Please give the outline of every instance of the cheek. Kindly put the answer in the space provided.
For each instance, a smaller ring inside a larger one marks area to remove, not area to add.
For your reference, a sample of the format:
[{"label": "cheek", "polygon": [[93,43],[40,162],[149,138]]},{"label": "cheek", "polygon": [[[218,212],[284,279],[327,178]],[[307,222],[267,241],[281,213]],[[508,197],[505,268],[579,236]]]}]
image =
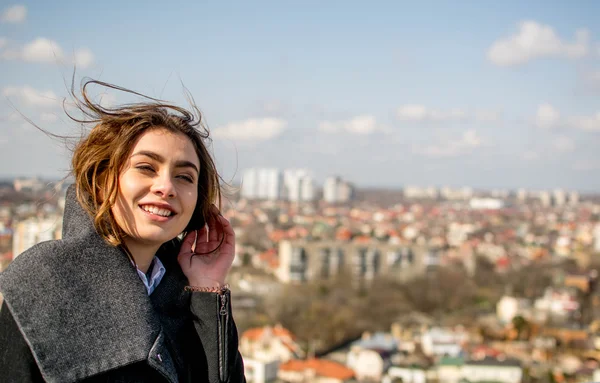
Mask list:
[{"label": "cheek", "polygon": [[197,202],[197,191],[191,191],[187,193],[186,194],[186,201],[185,201],[187,209],[192,211],[195,209]]},{"label": "cheek", "polygon": [[136,187],[136,183],[129,177],[124,177],[122,176],[119,180],[118,199],[124,200],[124,202],[130,200],[135,194]]},{"label": "cheek", "polygon": [[116,220],[123,226],[123,221],[131,220],[135,203],[136,192],[140,189],[139,184],[133,177],[129,177],[126,173],[119,177],[119,184],[115,203],[112,209],[113,214]]},{"label": "cheek", "polygon": [[184,212],[184,216],[188,219],[191,218],[196,207],[197,197],[197,192],[188,190],[180,194],[180,199],[181,207]]},{"label": "cheek", "polygon": [[150,192],[150,186],[148,181],[146,178],[137,176],[135,173],[127,172],[119,178],[119,188],[118,195],[122,200],[123,203],[127,205],[134,205],[146,195]]},{"label": "cheek", "polygon": [[127,190],[123,190],[123,184],[121,184],[117,193],[115,202],[111,209],[115,218],[118,220],[126,219],[129,214],[127,214],[131,209],[129,206],[128,201],[127,194],[128,196]]}]

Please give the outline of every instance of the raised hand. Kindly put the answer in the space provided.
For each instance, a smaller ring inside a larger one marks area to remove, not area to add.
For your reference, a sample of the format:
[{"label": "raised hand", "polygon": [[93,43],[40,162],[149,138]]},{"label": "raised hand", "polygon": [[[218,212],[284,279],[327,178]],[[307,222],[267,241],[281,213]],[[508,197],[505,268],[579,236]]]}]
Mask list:
[{"label": "raised hand", "polygon": [[178,261],[191,286],[204,287],[212,287],[223,286],[235,256],[235,234],[229,221],[221,215],[217,207],[212,205],[210,215],[204,228],[188,233],[182,243],[178,257]]}]

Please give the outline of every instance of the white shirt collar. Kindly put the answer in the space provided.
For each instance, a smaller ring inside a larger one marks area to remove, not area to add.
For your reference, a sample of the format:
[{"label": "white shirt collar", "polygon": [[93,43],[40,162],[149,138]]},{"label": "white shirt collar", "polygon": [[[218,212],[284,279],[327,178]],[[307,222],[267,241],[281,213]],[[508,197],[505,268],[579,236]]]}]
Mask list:
[{"label": "white shirt collar", "polygon": [[151,264],[151,273],[149,281],[147,275],[137,268],[136,269],[139,276],[148,291],[148,296],[152,293],[159,284],[163,277],[166,272],[166,270],[159,258],[155,256]]}]

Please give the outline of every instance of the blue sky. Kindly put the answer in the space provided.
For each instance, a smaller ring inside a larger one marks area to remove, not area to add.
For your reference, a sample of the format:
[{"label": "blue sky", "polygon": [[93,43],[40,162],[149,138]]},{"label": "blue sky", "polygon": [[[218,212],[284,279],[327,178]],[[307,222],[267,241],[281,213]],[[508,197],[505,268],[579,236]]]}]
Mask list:
[{"label": "blue sky", "polygon": [[[66,96],[74,60],[77,64],[77,86],[82,77],[92,77],[185,105],[181,82],[192,92],[213,134],[215,155],[225,179],[237,179],[245,167],[308,168],[320,182],[328,175],[338,174],[361,186],[469,186],[480,188],[574,189],[600,192],[600,29],[594,17],[600,13],[600,5],[591,1],[574,3],[553,1],[485,3],[467,2],[358,2],[344,1],[194,3],[174,1],[116,2],[33,1],[0,5],[0,177],[27,175],[62,177],[68,169],[68,151],[21,120],[15,108],[52,133],[77,133],[77,127],[62,115],[59,100]],[[104,99],[114,104],[132,100],[123,94],[111,93]]]}]

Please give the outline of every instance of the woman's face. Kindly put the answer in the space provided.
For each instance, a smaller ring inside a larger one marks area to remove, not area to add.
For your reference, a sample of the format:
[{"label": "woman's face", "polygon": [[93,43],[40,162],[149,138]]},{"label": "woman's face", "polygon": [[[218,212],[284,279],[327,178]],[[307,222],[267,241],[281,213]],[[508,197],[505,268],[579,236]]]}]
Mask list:
[{"label": "woman's face", "polygon": [[134,146],[130,156],[119,177],[119,189],[116,202],[112,208],[112,212],[118,224],[127,233],[126,242],[144,246],[158,246],[174,238],[182,232],[190,221],[198,199],[198,178],[200,165],[198,156],[190,139],[182,134],[174,133],[162,128],[155,128],[143,134]]}]

